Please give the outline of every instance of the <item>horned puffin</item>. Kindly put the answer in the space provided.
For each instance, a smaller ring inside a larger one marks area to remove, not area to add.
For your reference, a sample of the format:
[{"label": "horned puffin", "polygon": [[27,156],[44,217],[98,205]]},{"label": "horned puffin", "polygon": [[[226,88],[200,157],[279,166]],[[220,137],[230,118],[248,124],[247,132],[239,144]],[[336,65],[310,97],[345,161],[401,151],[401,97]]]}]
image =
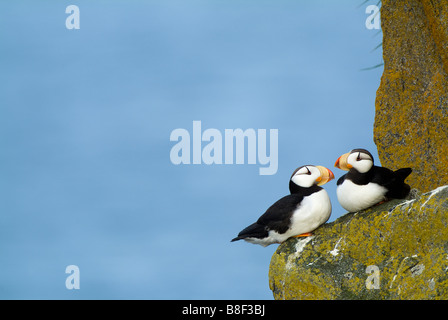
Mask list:
[{"label": "horned puffin", "polygon": [[374,165],[374,159],[371,153],[364,149],[354,149],[349,152],[344,154],[336,160],[335,167],[349,172],[338,179],[336,192],[338,200],[342,207],[350,212],[355,212],[366,209],[372,206],[391,199],[401,199],[406,197],[410,191],[410,186],[403,181],[412,173],[412,168],[402,168],[395,171]]},{"label": "horned puffin", "polygon": [[261,245],[265,247],[271,244],[277,243],[281,243],[291,237],[299,237],[310,236],[312,232],[327,221],[331,214],[331,204],[330,199],[326,191],[320,186],[334,179],[334,174],[327,168],[320,166],[306,165],[298,168],[294,171],[290,179],[289,184],[290,194],[282,198],[269,207],[265,213],[254,223],[244,229],[231,241],[244,240],[251,243]]}]

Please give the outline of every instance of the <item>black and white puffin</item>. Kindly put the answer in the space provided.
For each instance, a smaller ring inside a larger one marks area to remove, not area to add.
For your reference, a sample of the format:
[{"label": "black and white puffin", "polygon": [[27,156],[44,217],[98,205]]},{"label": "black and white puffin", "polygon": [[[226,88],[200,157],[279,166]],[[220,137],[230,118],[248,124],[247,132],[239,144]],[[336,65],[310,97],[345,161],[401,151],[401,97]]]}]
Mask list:
[{"label": "black and white puffin", "polygon": [[412,168],[403,168],[395,171],[374,165],[374,159],[370,152],[364,149],[354,149],[349,152],[339,157],[335,163],[335,167],[349,172],[338,179],[336,192],[338,200],[342,207],[350,212],[356,212],[391,199],[401,199],[406,197],[410,191],[410,186],[403,181],[412,173]]},{"label": "black and white puffin", "polygon": [[236,238],[232,239],[231,242],[243,239],[248,242],[261,245],[265,247],[271,244],[277,243],[281,243],[291,237],[297,237],[310,236],[312,232],[327,221],[331,214],[331,204],[330,199],[326,191],[320,186],[334,179],[334,174],[327,168],[320,166],[306,165],[296,169],[291,176],[289,184],[290,194],[282,198],[273,204],[258,220],[241,231]]}]

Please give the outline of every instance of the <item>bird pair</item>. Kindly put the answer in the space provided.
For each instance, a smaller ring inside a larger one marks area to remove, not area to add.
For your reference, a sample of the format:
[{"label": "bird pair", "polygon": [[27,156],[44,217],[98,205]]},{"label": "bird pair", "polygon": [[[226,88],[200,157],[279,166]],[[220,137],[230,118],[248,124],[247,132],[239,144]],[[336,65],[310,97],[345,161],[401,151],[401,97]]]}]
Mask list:
[{"label": "bird pair", "polygon": [[[320,166],[307,165],[297,168],[293,173],[289,182],[290,195],[285,196],[273,204],[257,221],[244,229],[231,242],[243,239],[248,242],[265,246],[275,243],[281,243],[291,237],[297,237],[310,236],[312,232],[327,221],[331,214],[331,203],[328,194],[321,186],[335,178],[334,174],[327,168]],[[383,167],[374,166],[374,159],[370,152],[364,149],[354,149],[339,157],[335,163],[335,167],[349,172],[337,180],[337,198],[342,207],[350,212],[360,211],[387,200],[404,198],[410,193],[410,186],[403,182],[412,171],[409,167],[393,171]]]}]

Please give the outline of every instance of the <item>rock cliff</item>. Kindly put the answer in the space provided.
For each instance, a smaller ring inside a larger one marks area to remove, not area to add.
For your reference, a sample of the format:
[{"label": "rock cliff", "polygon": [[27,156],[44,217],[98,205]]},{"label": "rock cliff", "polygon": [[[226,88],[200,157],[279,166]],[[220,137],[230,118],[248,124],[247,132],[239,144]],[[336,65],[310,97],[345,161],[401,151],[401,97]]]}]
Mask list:
[{"label": "rock cliff", "polygon": [[269,274],[270,287],[276,299],[448,299],[448,185],[423,194],[412,191],[412,199],[391,201],[357,213],[348,213],[335,221],[321,226],[312,236],[304,238],[292,238],[281,244],[272,257]]},{"label": "rock cliff", "polygon": [[383,0],[381,10],[381,26],[383,33],[383,50],[384,70],[376,97],[376,109],[374,129],[374,139],[377,146],[380,160],[383,166],[393,169],[404,167],[413,167],[413,173],[406,182],[424,192],[434,189],[438,186],[448,184],[448,101],[448,0]]}]

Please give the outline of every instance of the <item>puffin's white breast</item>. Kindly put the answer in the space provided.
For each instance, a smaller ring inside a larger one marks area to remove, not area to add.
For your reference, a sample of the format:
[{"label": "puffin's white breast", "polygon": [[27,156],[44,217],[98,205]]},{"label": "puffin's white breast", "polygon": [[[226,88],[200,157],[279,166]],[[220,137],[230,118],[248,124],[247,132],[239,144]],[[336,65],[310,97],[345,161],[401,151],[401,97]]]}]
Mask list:
[{"label": "puffin's white breast", "polygon": [[291,220],[291,226],[287,233],[288,237],[313,231],[328,220],[331,214],[331,201],[326,191],[323,189],[304,198],[293,214]]},{"label": "puffin's white breast", "polygon": [[340,185],[336,188],[337,197],[339,202],[343,208],[350,212],[356,212],[370,207],[386,199],[385,195],[387,192],[386,188],[374,183],[369,183],[365,185],[358,185],[347,179]]}]

